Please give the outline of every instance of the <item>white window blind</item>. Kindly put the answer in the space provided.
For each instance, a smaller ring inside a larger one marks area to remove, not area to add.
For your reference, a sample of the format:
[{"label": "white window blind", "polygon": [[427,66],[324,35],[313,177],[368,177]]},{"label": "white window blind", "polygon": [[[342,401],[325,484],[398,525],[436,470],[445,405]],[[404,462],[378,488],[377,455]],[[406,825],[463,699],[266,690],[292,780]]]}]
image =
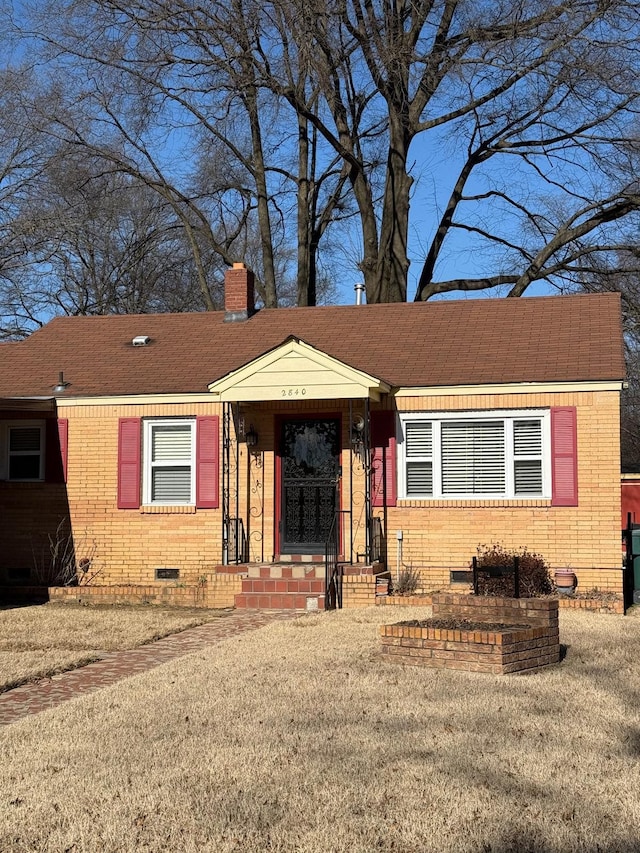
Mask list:
[{"label": "white window blind", "polygon": [[147,444],[147,477],[148,485],[145,501],[152,503],[179,504],[193,502],[193,485],[194,449],[193,424],[188,422],[179,423],[152,423],[148,425],[149,437]]},{"label": "white window blind", "polygon": [[401,479],[400,488],[406,498],[434,497],[471,498],[476,496],[516,498],[520,496],[550,497],[550,454],[549,415],[547,411],[510,412],[506,410],[487,413],[472,412],[454,416],[443,414],[423,417],[409,412],[402,417],[402,433],[399,444]]},{"label": "white window blind", "polygon": [[514,420],[513,425],[514,455],[514,487],[516,495],[536,495],[542,493],[543,485],[542,454],[542,422],[538,419],[532,420]]},{"label": "white window blind", "polygon": [[505,433],[503,421],[471,421],[467,422],[443,422],[441,429],[442,455],[442,492],[447,495],[464,494],[504,494],[506,481],[505,458]]},{"label": "white window blind", "polygon": [[43,428],[39,425],[31,425],[27,426],[10,426],[8,436],[9,480],[37,480],[42,479],[42,456]]},{"label": "white window blind", "polygon": [[406,476],[406,488],[408,496],[433,495],[433,462],[432,458],[433,446],[433,431],[431,422],[407,422],[405,433],[407,463]]}]

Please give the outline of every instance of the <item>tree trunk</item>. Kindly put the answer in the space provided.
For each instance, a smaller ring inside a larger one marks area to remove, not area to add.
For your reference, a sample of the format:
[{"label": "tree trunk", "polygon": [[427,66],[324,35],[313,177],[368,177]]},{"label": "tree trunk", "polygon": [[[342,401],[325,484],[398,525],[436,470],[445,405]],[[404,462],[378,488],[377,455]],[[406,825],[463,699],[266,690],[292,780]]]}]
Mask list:
[{"label": "tree trunk", "polygon": [[364,268],[367,303],[404,302],[407,297],[407,277],[410,262],[407,249],[410,197],[410,191],[413,180],[407,172],[407,159],[409,143],[409,136],[400,118],[392,116],[390,124],[390,146],[388,155],[379,243],[375,267],[370,273]]},{"label": "tree trunk", "polygon": [[263,268],[264,296],[265,308],[278,308],[272,235],[265,167],[261,130],[259,118],[257,93],[253,84],[247,84],[243,96],[249,118],[251,130],[254,179],[256,184],[258,221],[260,237]]},{"label": "tree trunk", "polygon": [[297,305],[301,307],[316,305],[315,276],[312,271],[315,267],[312,251],[311,240],[313,228],[312,217],[312,195],[310,175],[309,154],[310,147],[307,120],[302,116],[298,114],[298,182],[297,205]]}]

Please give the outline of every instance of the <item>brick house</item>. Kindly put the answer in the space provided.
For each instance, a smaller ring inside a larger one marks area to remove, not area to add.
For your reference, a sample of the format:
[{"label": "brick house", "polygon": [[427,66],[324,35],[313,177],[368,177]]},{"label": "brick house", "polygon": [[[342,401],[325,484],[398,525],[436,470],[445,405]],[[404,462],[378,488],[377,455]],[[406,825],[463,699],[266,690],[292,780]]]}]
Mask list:
[{"label": "brick house", "polygon": [[346,568],[345,605],[370,602],[377,572],[411,564],[427,589],[448,587],[482,544],[494,542],[541,552],[554,568],[571,565],[582,587],[621,590],[619,406],[624,370],[619,297],[615,294],[404,304],[253,310],[253,275],[240,263],[226,274],[226,311],[216,313],[56,318],[24,341],[0,345],[0,506],[3,543],[0,572],[4,580],[33,575],[34,551],[43,555],[60,524],[69,523],[78,561],[89,545],[96,586],[206,591],[209,603],[283,607],[323,599],[326,543]]}]

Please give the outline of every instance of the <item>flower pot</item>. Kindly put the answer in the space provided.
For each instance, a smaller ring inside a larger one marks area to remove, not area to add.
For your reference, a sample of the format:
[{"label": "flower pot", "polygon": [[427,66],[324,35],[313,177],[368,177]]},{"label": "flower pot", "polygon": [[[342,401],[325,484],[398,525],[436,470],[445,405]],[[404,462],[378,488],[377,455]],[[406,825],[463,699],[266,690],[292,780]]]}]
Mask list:
[{"label": "flower pot", "polygon": [[554,576],[554,580],[557,592],[562,595],[569,595],[573,594],[576,584],[576,576],[571,570],[557,570]]}]

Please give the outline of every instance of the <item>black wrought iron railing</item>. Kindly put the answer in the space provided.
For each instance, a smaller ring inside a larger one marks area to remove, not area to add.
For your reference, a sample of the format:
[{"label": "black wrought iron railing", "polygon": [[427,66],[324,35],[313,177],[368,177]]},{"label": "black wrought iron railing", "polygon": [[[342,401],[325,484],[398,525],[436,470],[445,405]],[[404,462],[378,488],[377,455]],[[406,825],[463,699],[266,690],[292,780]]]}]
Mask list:
[{"label": "black wrought iron railing", "polygon": [[638,538],[638,525],[632,522],[632,515],[630,511],[627,516],[627,526],[622,532],[622,540],[625,547],[625,553],[623,567],[623,597],[625,614],[627,609],[633,605],[635,594],[635,561],[640,555],[634,553],[634,539],[637,544]]},{"label": "black wrought iron railing", "polygon": [[339,562],[339,548],[340,536],[339,526],[340,512],[335,512],[325,546],[325,610],[342,609],[342,581],[343,567]]},{"label": "black wrought iron railing", "polygon": [[384,539],[381,517],[375,516],[370,519],[371,526],[370,529],[370,561],[373,563],[386,562],[385,556]]},{"label": "black wrought iron railing", "polygon": [[228,520],[227,538],[228,544],[228,560],[230,564],[236,564],[248,562],[248,543],[244,528],[243,519],[233,517]]}]

